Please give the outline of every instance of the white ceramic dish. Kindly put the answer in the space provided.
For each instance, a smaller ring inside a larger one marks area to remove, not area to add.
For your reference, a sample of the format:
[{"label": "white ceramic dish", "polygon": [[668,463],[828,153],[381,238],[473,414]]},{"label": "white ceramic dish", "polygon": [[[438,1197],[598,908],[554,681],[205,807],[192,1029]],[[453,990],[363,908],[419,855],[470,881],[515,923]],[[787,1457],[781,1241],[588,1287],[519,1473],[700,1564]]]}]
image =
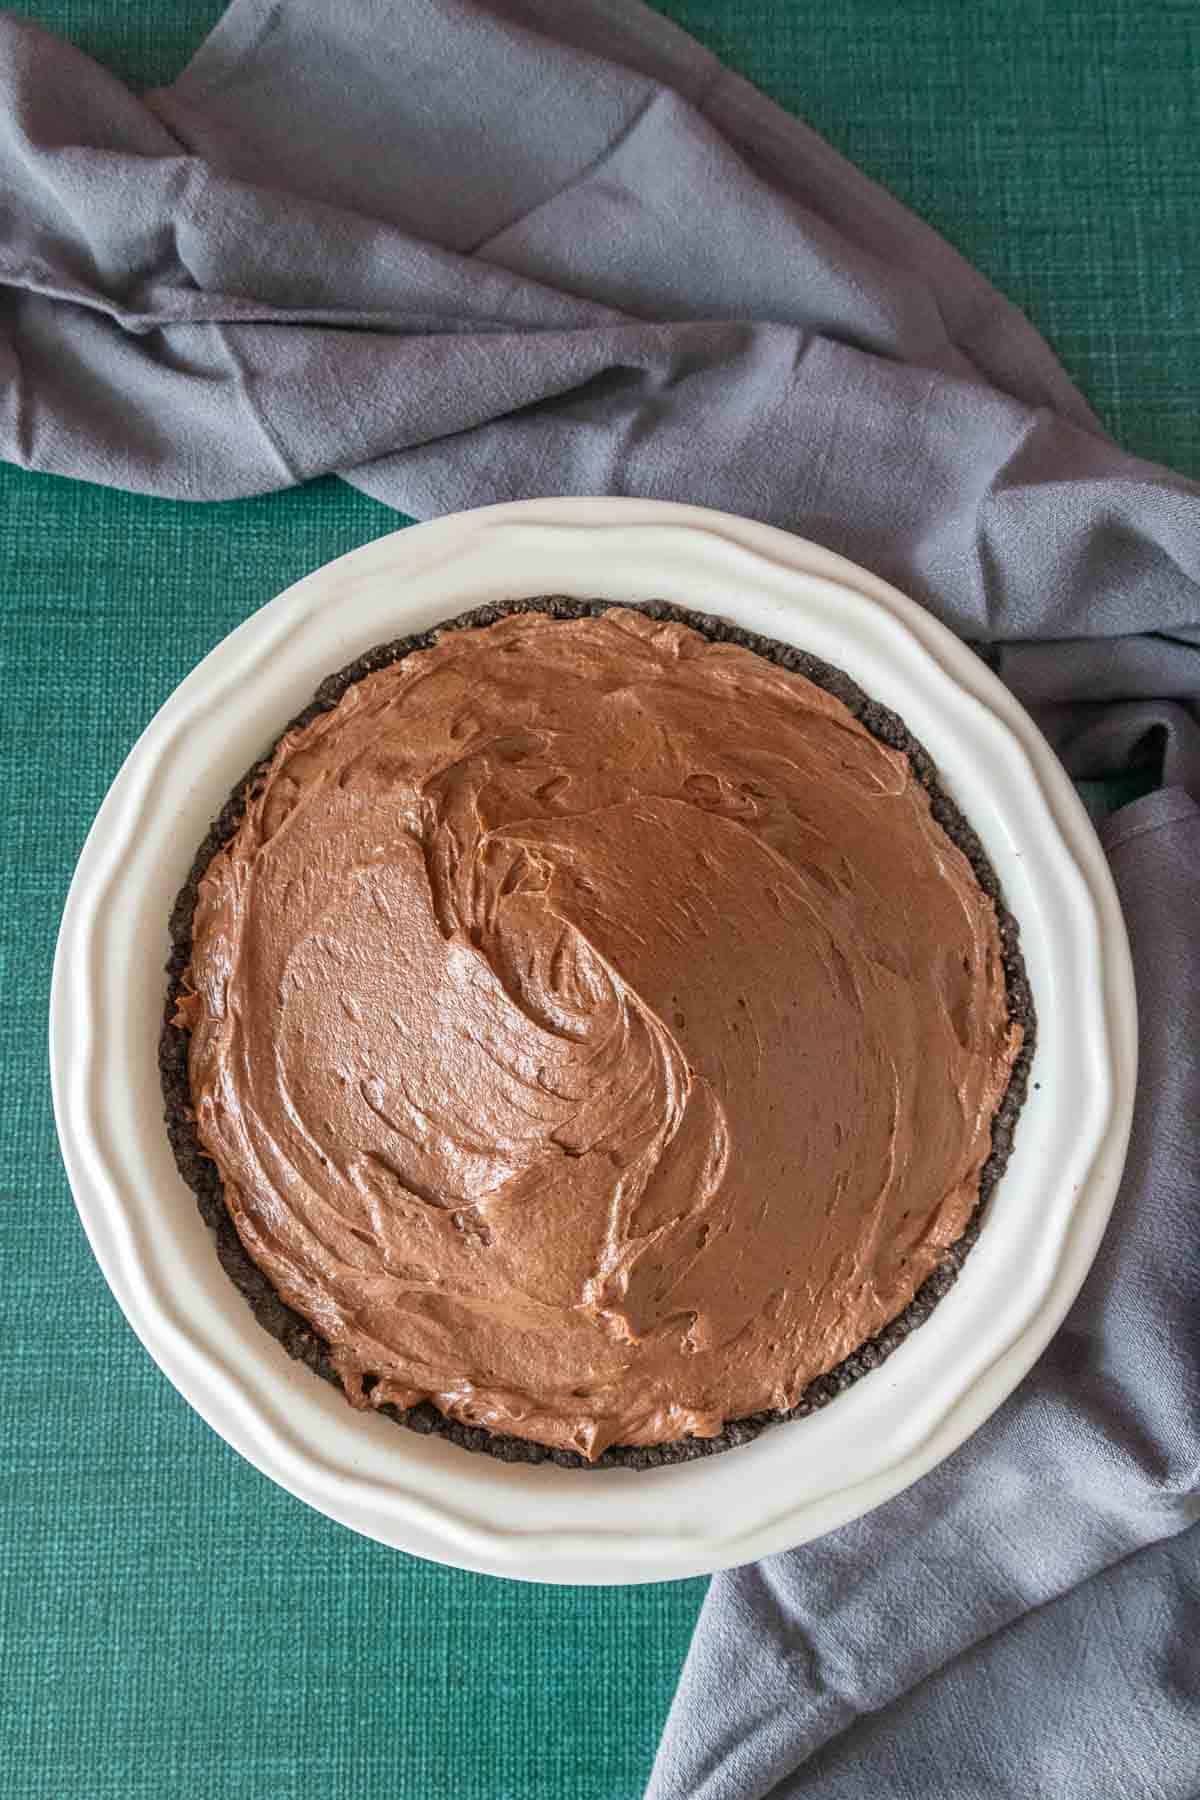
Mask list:
[{"label": "white ceramic dish", "polygon": [[[1078,1291],[1108,1218],[1126,1147],[1135,1078],[1135,1007],[1128,944],[1105,860],[1072,786],[1026,715],[977,658],[912,602],[843,559],[776,530],[701,509],[627,500],[562,500],[496,506],[397,532],[322,568],[264,607],[218,646],[178,688],[136,744],[105,800],[81,856],[62,922],[51,1001],[51,1061],[57,1119],[67,1169],[93,1251],[130,1323],[169,1378],[213,1428],[262,1471],[325,1514],[386,1543],[443,1562],[504,1575],[551,1582],[629,1582],[706,1573],[797,1544],[863,1513],[918,1478],[980,1425],[1035,1360]],[[1019,921],[1040,1023],[1033,1082],[1010,1163],[961,1278],[927,1323],[889,1361],[819,1414],[771,1429],[750,1445],[706,1460],[640,1473],[504,1465],[352,1410],[260,1329],[224,1274],[165,1140],[156,1064],[168,912],[196,847],[232,785],[326,675],[373,645],[493,599],[550,592],[628,600],[667,597],[800,645],[848,671],[924,741],[984,842]]]}]

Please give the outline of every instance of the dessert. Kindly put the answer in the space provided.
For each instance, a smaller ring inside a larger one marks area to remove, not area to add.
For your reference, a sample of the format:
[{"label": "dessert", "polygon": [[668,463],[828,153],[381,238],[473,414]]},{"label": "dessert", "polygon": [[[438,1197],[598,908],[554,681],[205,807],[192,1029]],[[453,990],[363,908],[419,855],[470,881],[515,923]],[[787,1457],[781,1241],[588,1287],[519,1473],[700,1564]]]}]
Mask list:
[{"label": "dessert", "polygon": [[234,793],[179,898],[161,1062],[173,1142],[230,1272],[286,1347],[341,1384],[349,1400],[500,1455],[641,1466],[739,1443],[771,1420],[809,1410],[881,1360],[951,1282],[1005,1159],[1032,1049],[1032,1011],[1013,924],[980,846],[902,722],[812,657],[680,609],[542,599],[482,610],[421,641],[382,647],[331,681]]}]

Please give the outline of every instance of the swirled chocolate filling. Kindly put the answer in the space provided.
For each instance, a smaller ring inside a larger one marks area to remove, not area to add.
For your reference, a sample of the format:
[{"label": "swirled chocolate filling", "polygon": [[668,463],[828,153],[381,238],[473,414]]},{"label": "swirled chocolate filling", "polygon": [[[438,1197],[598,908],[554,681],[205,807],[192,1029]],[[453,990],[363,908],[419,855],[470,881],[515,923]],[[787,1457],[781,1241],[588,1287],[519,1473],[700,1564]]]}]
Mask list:
[{"label": "swirled chocolate filling", "polygon": [[900,1314],[968,1225],[1023,1032],[1010,1010],[997,912],[966,856],[940,825],[906,751],[887,745],[821,686],[744,648],[629,609],[570,619],[520,611],[480,629],[454,630],[349,687],[339,703],[281,739],[236,828],[200,878],[175,1022],[186,1030],[195,1133],[216,1166],[241,1244],[281,1297],[320,1333],[353,1405],[433,1405],[449,1418],[596,1458],[611,1444],[644,1446],[718,1434],[728,1420],[793,1407],[806,1386]]}]

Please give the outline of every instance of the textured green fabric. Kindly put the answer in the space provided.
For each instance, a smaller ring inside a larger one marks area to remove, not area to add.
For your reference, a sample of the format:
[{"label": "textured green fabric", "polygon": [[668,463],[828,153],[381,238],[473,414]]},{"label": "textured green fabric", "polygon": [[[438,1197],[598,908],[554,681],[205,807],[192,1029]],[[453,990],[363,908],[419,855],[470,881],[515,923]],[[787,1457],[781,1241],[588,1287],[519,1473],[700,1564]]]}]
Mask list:
[{"label": "textured green fabric", "polygon": [[[54,932],[75,857],[110,779],[142,726],[194,662],[252,609],[311,567],[395,525],[394,515],[333,481],[254,502],[187,508],[0,468],[0,574],[5,682],[0,726],[8,817],[0,914],[1,1342],[6,1368],[0,1583],[0,1792],[14,1800],[539,1800],[632,1800],[644,1779],[703,1588],[695,1582],[618,1592],[532,1589],[437,1569],[361,1541],[285,1496],[226,1449],[158,1374],[112,1303],[79,1229],[54,1144],[43,1042]],[[669,0],[668,12],[920,210],[1034,315],[1108,423],[1130,447],[1200,475],[1200,344],[1194,327],[1200,264],[1194,150],[1200,119],[1200,10],[1192,0],[986,0],[842,0]],[[222,9],[211,0],[29,0],[17,9],[70,37],[135,84],[168,80]]]}]

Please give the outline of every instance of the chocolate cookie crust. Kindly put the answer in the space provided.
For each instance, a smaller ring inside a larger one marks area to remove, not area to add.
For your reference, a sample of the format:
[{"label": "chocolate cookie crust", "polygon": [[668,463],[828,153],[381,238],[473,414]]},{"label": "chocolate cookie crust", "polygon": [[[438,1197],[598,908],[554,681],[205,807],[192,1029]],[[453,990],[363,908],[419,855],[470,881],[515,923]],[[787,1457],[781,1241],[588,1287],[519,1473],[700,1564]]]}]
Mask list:
[{"label": "chocolate cookie crust", "polygon": [[[1024,1099],[1035,1038],[1034,1008],[1020,952],[1017,924],[1002,902],[997,878],[972,828],[939,783],[933,763],[896,714],[870,700],[845,673],[796,648],[743,631],[726,621],[662,601],[637,608],[651,618],[684,623],[711,640],[736,644],[804,677],[840,700],[874,737],[905,754],[930,799],[933,817],[966,857],[997,914],[1010,1018],[1022,1025],[1025,1037],[993,1126],[993,1148],[981,1175],[979,1200],[969,1225],[907,1307],[888,1326],[804,1390],[797,1405],[785,1413],[763,1412],[729,1422],[715,1439],[690,1438],[650,1447],[612,1446],[592,1464],[577,1454],[447,1419],[429,1402],[406,1410],[388,1406],[377,1409],[420,1433],[435,1432],[466,1449],[485,1452],[506,1461],[552,1462],[571,1467],[652,1467],[708,1455],[749,1441],[770,1424],[817,1410],[878,1364],[924,1320],[952,1284],[979,1231],[982,1211],[1009,1158],[1014,1124]],[[167,1127],[176,1162],[215,1238],[218,1258],[262,1325],[296,1358],[339,1387],[326,1343],[307,1320],[287,1306],[245,1250],[226,1209],[220,1177],[199,1142],[191,1116],[187,1032],[171,1023],[192,948],[192,922],[199,882],[213,857],[236,833],[249,797],[269,766],[274,743],[238,783],[200,847],[172,912],[168,988],[159,1055]],[[434,642],[438,632],[430,631],[379,645],[322,683],[309,705],[284,730],[295,730],[335,707],[354,682]],[[438,630],[484,627],[511,613],[539,612],[560,620],[600,614],[616,602],[549,596],[481,607],[443,623]]]}]

